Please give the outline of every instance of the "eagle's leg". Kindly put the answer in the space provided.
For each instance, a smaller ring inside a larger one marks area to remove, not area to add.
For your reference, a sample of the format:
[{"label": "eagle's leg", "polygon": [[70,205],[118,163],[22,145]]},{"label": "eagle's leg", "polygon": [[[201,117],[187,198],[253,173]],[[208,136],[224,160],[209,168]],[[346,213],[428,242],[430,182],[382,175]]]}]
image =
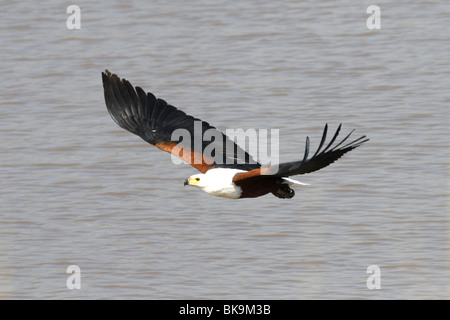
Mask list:
[{"label": "eagle's leg", "polygon": [[285,199],[289,199],[294,197],[295,193],[296,192],[292,189],[286,184],[279,184],[279,186],[278,184],[273,192],[272,190],[272,194],[279,198]]}]

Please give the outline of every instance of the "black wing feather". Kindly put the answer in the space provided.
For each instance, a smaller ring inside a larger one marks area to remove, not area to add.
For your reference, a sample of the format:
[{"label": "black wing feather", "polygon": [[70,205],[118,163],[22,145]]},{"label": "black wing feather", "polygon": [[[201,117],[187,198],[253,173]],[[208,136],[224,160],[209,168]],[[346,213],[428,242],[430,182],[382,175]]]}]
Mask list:
[{"label": "black wing feather", "polygon": [[[162,142],[191,143],[186,147],[195,148],[194,140],[201,141],[201,146],[202,150],[193,150],[202,154],[204,150],[207,146],[216,151],[215,158],[221,160],[216,162],[210,167],[236,168],[246,170],[252,170],[261,167],[251,156],[236,144],[210,124],[197,118],[191,116],[171,105],[162,99],[158,99],[151,93],[147,93],[140,87],[133,87],[129,81],[122,79],[106,70],[102,75],[104,91],[105,101],[109,114],[119,126],[126,130],[139,136],[144,140],[151,144],[155,145]],[[172,133],[177,129],[185,129],[189,131],[191,135],[191,141],[183,141],[181,138],[177,141],[172,140]],[[203,136],[206,130],[213,130],[217,136],[221,137],[222,141],[204,141]],[[194,123],[201,120],[201,132],[194,132]],[[210,144],[217,143],[217,148],[213,149]],[[237,157],[243,155],[244,159]],[[234,147],[229,148],[230,144]]]},{"label": "black wing feather", "polygon": [[355,140],[354,140],[339,148],[350,136],[354,130],[351,131],[344,139],[331,149],[330,148],[336,139],[342,126],[340,124],[333,137],[325,149],[320,152],[326,139],[327,131],[327,126],[326,124],[322,137],[321,142],[315,154],[311,158],[307,159],[309,152],[309,137],[306,141],[305,152],[303,160],[290,162],[279,164],[277,172],[272,174],[277,176],[284,177],[295,175],[310,173],[321,169],[336,161],[346,153],[358,147],[369,140],[366,136],[362,136]]}]

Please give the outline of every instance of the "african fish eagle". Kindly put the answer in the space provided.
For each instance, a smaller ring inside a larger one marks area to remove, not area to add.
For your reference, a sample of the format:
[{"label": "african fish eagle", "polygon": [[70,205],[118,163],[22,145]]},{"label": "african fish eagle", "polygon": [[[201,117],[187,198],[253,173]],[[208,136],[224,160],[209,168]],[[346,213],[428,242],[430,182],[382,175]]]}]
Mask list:
[{"label": "african fish eagle", "polygon": [[[209,124],[191,116],[173,106],[138,87],[134,87],[125,79],[120,79],[117,75],[105,70],[102,74],[105,100],[108,111],[115,122],[124,129],[137,135],[147,142],[180,158],[194,167],[202,173],[190,177],[184,181],[184,185],[194,186],[211,195],[233,199],[258,197],[270,193],[279,198],[291,198],[296,194],[290,186],[302,183],[287,177],[291,176],[309,173],[322,169],[332,163],[351,150],[369,140],[364,136],[344,144],[350,136],[353,130],[339,143],[332,147],[341,129],[340,124],[331,140],[322,151],[326,138],[328,126],[325,126],[320,144],[314,155],[309,158],[309,140],[307,136],[304,155],[302,160],[272,165],[265,167],[255,161],[251,156],[225,135]],[[202,135],[207,130],[214,130],[223,141],[206,141],[202,140],[200,148],[193,148],[195,136]],[[192,134],[191,141],[173,140],[173,132],[177,129],[184,129]],[[219,142],[222,149],[216,149],[214,159],[204,153],[206,147],[210,150],[212,145]],[[195,121],[202,123],[200,132],[194,132]]]}]

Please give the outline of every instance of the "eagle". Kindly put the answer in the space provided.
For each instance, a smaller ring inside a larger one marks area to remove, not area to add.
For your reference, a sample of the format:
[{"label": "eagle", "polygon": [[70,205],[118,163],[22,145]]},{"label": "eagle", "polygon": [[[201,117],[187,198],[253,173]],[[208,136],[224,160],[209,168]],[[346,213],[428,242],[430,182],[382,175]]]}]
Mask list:
[{"label": "eagle", "polygon": [[[362,136],[352,141],[347,141],[354,130],[338,143],[334,144],[341,129],[342,123],[338,127],[331,140],[325,145],[329,125],[325,125],[319,147],[313,155],[309,157],[310,142],[307,136],[303,159],[274,165],[263,166],[232,140],[227,136],[206,122],[189,115],[149,92],[147,94],[140,86],[133,87],[129,81],[105,70],[102,75],[105,102],[109,113],[114,121],[122,128],[140,137],[145,141],[193,166],[202,173],[192,175],[184,181],[184,185],[193,186],[213,196],[233,199],[256,198],[270,193],[279,198],[286,199],[293,198],[295,194],[292,185],[306,185],[289,177],[295,175],[307,174],[321,169],[334,162],[346,153],[358,147],[370,139]],[[176,136],[176,130],[185,130],[190,136]],[[212,133],[213,139],[204,139],[205,132]],[[201,143],[196,142],[199,136]]]}]

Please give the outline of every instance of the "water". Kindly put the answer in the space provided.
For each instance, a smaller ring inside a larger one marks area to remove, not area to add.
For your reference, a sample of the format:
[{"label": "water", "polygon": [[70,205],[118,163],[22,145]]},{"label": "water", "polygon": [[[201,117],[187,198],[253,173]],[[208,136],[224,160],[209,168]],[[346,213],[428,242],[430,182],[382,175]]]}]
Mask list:
[{"label": "water", "polygon": [[[368,1],[302,2],[288,1],[230,2],[137,1],[98,3],[76,1],[81,9],[81,30],[67,30],[66,4],[28,2],[1,4],[0,35],[0,70],[3,78],[0,88],[0,297],[18,299],[380,299],[448,299],[449,287],[449,121],[448,106],[450,101],[448,5],[436,2],[377,2],[381,9],[381,30],[366,29]],[[106,68],[223,130],[227,128],[279,128],[281,161],[301,159],[306,135],[316,147],[325,122],[333,129],[343,122],[343,134],[356,127],[356,135],[367,134],[371,141],[322,171],[296,178],[312,186],[297,188],[296,198],[284,201],[270,195],[257,199],[231,200],[211,197],[193,188],[182,187],[185,178],[196,172],[192,167],[171,165],[169,156],[116,126],[105,109],[100,73]],[[81,268],[81,290],[68,290],[66,267],[74,264]],[[366,268],[376,264],[381,270],[381,290],[368,290]]]}]

